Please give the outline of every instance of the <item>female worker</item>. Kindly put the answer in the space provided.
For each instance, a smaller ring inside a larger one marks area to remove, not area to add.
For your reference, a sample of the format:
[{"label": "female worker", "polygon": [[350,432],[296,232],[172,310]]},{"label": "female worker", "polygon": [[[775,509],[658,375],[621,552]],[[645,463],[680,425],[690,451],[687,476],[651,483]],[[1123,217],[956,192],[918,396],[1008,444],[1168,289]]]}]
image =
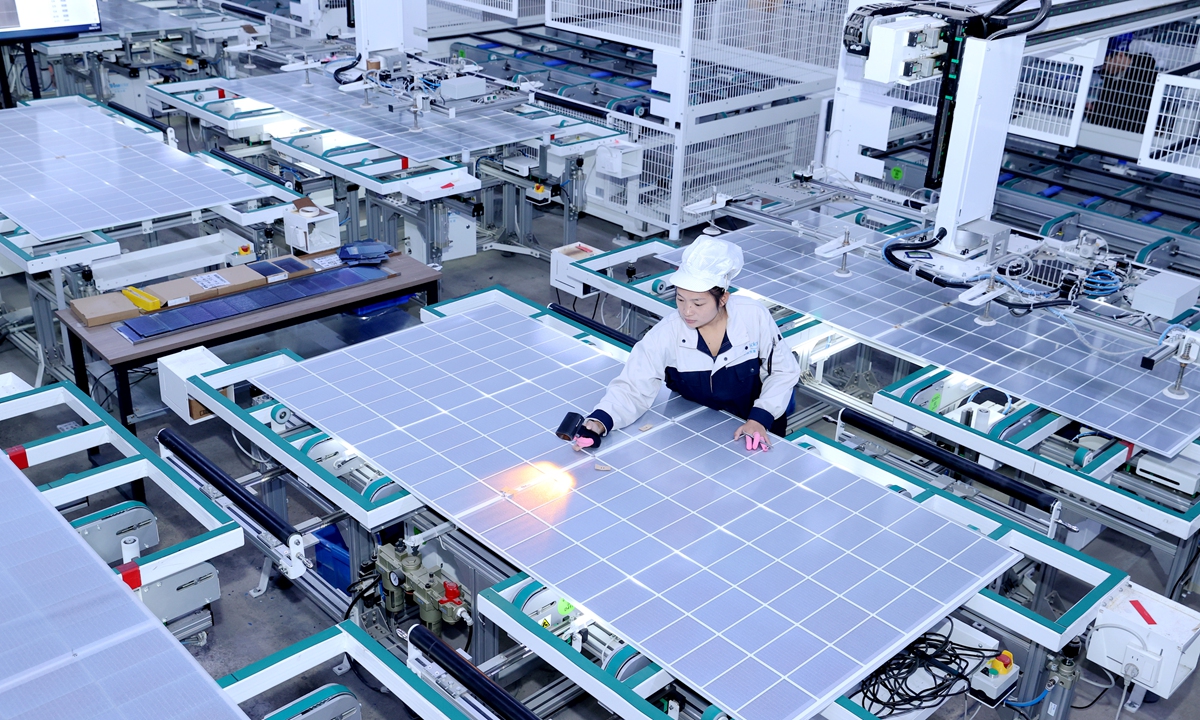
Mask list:
[{"label": "female worker", "polygon": [[677,312],[662,319],[635,345],[622,373],[608,385],[606,394],[588,418],[578,441],[580,446],[598,446],[603,435],[636,421],[651,405],[663,383],[689,400],[736,415],[746,421],[734,432],[734,441],[746,435],[748,447],[761,442],[763,449],[769,448],[768,430],[783,436],[800,370],[797,361],[765,307],[752,299],[730,295],[727,288],[743,266],[742,248],[725,241],[703,235],[684,250],[680,268],[668,279],[676,288]]}]

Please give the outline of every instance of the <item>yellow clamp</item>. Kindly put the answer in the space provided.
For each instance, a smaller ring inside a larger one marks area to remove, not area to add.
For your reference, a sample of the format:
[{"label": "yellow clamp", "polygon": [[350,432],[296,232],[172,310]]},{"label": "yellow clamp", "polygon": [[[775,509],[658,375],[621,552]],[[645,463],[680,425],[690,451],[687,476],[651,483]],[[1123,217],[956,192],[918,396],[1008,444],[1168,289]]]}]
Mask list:
[{"label": "yellow clamp", "polygon": [[148,312],[157,310],[161,308],[161,301],[156,297],[137,288],[131,286],[123,289],[122,293],[142,311]]}]

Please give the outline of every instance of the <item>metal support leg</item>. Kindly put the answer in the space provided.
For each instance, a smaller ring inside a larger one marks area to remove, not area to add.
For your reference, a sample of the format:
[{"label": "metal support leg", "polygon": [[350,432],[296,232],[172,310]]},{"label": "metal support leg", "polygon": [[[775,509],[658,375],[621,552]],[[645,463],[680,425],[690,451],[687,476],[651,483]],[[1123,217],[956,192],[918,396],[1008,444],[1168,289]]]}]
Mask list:
[{"label": "metal support leg", "polygon": [[523,194],[518,198],[518,188],[506,182],[502,187],[501,214],[501,219],[504,229],[504,233],[501,240],[506,241],[514,240],[520,242],[517,227],[517,215],[519,211],[519,203],[525,203]]},{"label": "metal support leg", "polygon": [[69,332],[67,334],[69,350],[74,377],[74,381],[78,388],[85,394],[89,394],[89,380],[82,340],[76,334]]},{"label": "metal support leg", "polygon": [[271,558],[267,557],[263,561],[261,568],[259,581],[256,587],[248,591],[248,595],[253,598],[261,597],[266,591],[274,564]]},{"label": "metal support leg", "polygon": [[349,530],[345,537],[348,550],[349,573],[353,583],[360,578],[359,570],[362,564],[371,562],[373,546],[371,535],[361,524],[351,518],[348,522]]},{"label": "metal support leg", "polygon": [[522,244],[533,245],[538,245],[537,241],[533,231],[533,205],[522,195],[518,203],[519,215],[519,240]]},{"label": "metal support leg", "polygon": [[[131,386],[129,380],[129,367],[115,366],[113,370],[116,385],[118,410],[118,421],[123,425],[136,437],[136,427],[130,420],[134,413],[131,394]],[[129,496],[135,501],[145,503],[146,499],[145,481],[140,479],[129,484]]]},{"label": "metal support leg", "polygon": [[1188,581],[1180,582],[1185,571],[1191,559],[1197,550],[1197,543],[1200,535],[1192,535],[1191,537],[1179,541],[1169,569],[1164,590],[1170,599],[1178,601],[1188,591]]},{"label": "metal support leg", "polygon": [[262,502],[279,516],[286,519],[288,517],[287,484],[281,475],[274,475],[259,485]]}]

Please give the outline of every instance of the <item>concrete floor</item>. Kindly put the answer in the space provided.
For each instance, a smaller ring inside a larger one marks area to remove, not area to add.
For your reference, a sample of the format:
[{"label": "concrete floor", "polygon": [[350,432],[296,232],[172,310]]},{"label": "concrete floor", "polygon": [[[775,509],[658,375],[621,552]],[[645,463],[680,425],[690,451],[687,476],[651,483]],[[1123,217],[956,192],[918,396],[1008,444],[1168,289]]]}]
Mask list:
[{"label": "concrete floor", "polygon": [[[258,582],[262,556],[250,545],[216,559],[222,588],[222,600],[213,606],[216,623],[207,646],[189,648],[210,675],[220,677],[329,627],[331,620],[295,589],[274,581],[264,596],[252,599],[248,593]],[[233,362],[286,346],[309,357],[416,323],[416,307],[389,311],[365,320],[339,316],[211,349],[226,361]],[[493,252],[448,263],[444,270],[442,297],[447,300],[497,283],[542,305],[555,300],[546,262],[523,256],[505,257]],[[392,697],[367,688],[352,674],[335,677],[328,663],[242,705],[244,710],[255,719],[326,683],[340,683],[351,689],[363,703],[366,720],[405,718],[405,709]],[[236,478],[253,470],[251,462],[237,449],[227,427],[215,421],[190,427],[170,414],[138,426],[138,436],[154,448],[154,435],[161,427],[171,427]],[[1147,548],[1108,530],[1087,547],[1087,552],[1130,573],[1135,581],[1160,591],[1165,575]],[[1170,699],[1143,706],[1136,716],[1158,720],[1200,717],[1200,694],[1194,676]],[[148,502],[159,514],[163,547],[198,533],[198,527],[162,493],[151,487]],[[0,423],[0,448],[55,432],[54,426],[68,418],[55,413],[40,413],[31,421]],[[581,220],[578,241],[609,250],[618,228],[593,218]],[[14,372],[31,383],[37,366],[8,342],[0,345],[0,372]],[[8,310],[29,305],[22,279],[0,277],[0,300]],[[78,456],[37,468],[31,479],[43,482],[86,467],[86,458]],[[1094,707],[1072,714],[1078,720],[1113,718],[1120,693],[1110,690]],[[534,227],[544,246],[552,247],[561,236],[558,216],[540,217]],[[943,706],[933,717],[945,720],[963,717],[963,704],[956,699]],[[1097,689],[1083,684],[1075,704],[1083,704],[1093,698]],[[154,401],[156,382],[145,382],[151,392],[137,395],[146,403]],[[975,716],[980,720],[999,718],[999,714],[985,708]],[[292,521],[302,520],[303,507],[297,502]],[[579,303],[580,312],[592,313],[591,300]],[[1200,609],[1200,599],[1192,595],[1186,603]]]}]

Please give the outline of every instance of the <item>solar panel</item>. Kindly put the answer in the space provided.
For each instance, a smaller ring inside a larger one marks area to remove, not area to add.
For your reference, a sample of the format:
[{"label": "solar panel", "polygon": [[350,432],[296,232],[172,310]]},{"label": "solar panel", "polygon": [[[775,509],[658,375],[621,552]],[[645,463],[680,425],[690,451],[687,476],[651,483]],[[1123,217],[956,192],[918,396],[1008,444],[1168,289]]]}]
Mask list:
[{"label": "solar panel", "polygon": [[664,392],[642,419],[607,438],[600,454],[577,453],[551,433],[566,411],[591,409],[622,365],[597,350],[519,314],[491,305],[328,354],[253,380],[305,418],[348,443],[462,528],[620,633],[672,674],[683,679],[740,720],[799,720],[813,715],[1013,563],[1019,555],[902,497],[830,464],[814,452],[781,442],[769,453],[749,454],[731,441],[739,421]]},{"label": "solar panel", "polygon": [[77,104],[53,103],[0,111],[0,168],[0,211],[38,239],[47,240],[265,196],[263,192],[162,143],[159,136],[145,134]]},{"label": "solar panel", "polygon": [[190,30],[192,26],[191,22],[169,13],[128,0],[105,0],[98,3],[101,23],[101,35],[125,35],[157,32],[161,34]]},{"label": "solar panel", "polygon": [[[371,107],[363,108],[363,92],[343,93],[331,77],[310,73],[312,87],[304,87],[304,74],[282,73],[236,80],[212,79],[220,86],[239,95],[270,104],[279,109],[315,123],[359,137],[382,148],[420,162],[424,162],[459,154],[465,149],[473,152],[541,137],[544,128],[538,123],[499,109],[473,110],[465,116],[452,119],[434,112],[423,113],[419,119],[419,129],[413,128],[413,116],[407,109],[411,104],[372,89]],[[389,104],[395,107],[395,112],[388,110]]]},{"label": "solar panel", "polygon": [[0,704],[5,718],[101,717],[129,719],[151,717],[185,720],[245,720],[246,716],[92,550],[10,461],[0,458],[0,524],[6,529],[0,536],[0,586],[5,614],[0,621]]},{"label": "solar panel", "polygon": [[[850,256],[850,277],[842,278],[834,274],[840,260],[826,260],[813,255],[815,244],[785,230],[753,226],[721,236],[741,246],[748,262],[733,284],[863,338],[966,375],[1008,393],[1159,453],[1173,457],[1200,435],[1200,409],[1194,400],[1200,392],[1200,375],[1192,371],[1183,379],[1191,399],[1175,400],[1161,392],[1174,382],[1178,365],[1163,362],[1153,372],[1140,369],[1141,347],[1128,340],[1079,327],[1088,343],[1110,352],[1129,351],[1123,358],[1094,353],[1064,321],[1040,311],[1020,318],[997,311],[996,324],[987,328],[974,322],[981,310],[957,303],[958,290],[940,288],[892,268],[879,259]],[[871,231],[807,211],[788,216],[808,227],[820,225],[840,236],[840,225]],[[678,262],[678,252],[661,257]]]}]

